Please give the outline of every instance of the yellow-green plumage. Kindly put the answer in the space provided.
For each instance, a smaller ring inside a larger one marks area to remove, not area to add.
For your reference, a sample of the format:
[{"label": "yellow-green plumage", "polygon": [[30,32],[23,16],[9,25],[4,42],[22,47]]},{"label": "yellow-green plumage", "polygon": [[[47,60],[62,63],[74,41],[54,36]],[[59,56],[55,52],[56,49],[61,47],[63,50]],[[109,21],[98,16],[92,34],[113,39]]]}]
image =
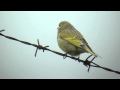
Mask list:
[{"label": "yellow-green plumage", "polygon": [[68,54],[72,55],[73,56],[77,56],[81,54],[82,53],[86,53],[84,52],[90,53],[90,54],[95,56],[96,57],[97,57],[97,53],[96,55],[89,46],[88,44],[79,31],[76,30],[70,23],[66,21],[61,21],[63,22],[60,22],[58,29],[58,33],[57,38],[58,44],[61,49]]}]

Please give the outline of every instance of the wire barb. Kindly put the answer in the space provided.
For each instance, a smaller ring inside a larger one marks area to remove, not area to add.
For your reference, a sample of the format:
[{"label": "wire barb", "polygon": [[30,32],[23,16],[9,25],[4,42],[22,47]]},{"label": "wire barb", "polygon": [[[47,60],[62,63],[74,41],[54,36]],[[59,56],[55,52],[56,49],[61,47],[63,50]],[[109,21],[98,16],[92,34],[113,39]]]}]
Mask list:
[{"label": "wire barb", "polygon": [[[36,47],[35,57],[36,57],[38,49],[40,48]],[[39,42],[39,38],[38,40],[37,38],[38,46],[40,46]]]},{"label": "wire barb", "polygon": [[91,61],[87,60],[93,55],[91,55],[87,57],[83,64],[87,67],[88,67],[88,73],[90,71],[90,67],[93,66],[91,64],[95,58],[95,56]]},{"label": "wire barb", "polygon": [[44,51],[44,50],[48,49],[46,48],[50,46],[45,46],[44,48],[41,44],[40,46],[39,39],[37,39],[38,46],[36,48],[35,57],[36,57],[38,49],[41,50],[39,49],[43,49],[43,53]]},{"label": "wire barb", "polygon": [[44,46],[43,51],[44,53],[44,50],[48,47],[50,46]]},{"label": "wire barb", "polygon": [[91,65],[91,64],[96,57],[94,57],[90,62],[90,64],[88,68],[88,72],[89,72]]},{"label": "wire barb", "polygon": [[93,55],[90,55],[90,57],[89,55],[83,63],[86,67],[89,66],[90,66],[90,61],[87,60]]}]

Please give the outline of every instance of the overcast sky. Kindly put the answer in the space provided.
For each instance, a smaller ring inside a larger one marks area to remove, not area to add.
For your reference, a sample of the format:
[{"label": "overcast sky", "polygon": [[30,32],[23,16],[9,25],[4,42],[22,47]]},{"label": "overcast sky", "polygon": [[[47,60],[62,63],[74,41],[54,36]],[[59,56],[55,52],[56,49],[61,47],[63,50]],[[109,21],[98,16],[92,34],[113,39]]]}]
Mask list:
[{"label": "overcast sky", "polygon": [[[62,21],[69,21],[77,30],[81,32],[81,33],[89,44],[89,45],[93,50],[96,53],[102,57],[104,59],[98,58],[95,59],[94,62],[102,66],[113,69],[114,70],[120,71],[120,16],[120,12],[118,11],[0,11],[0,30],[5,28],[5,32],[1,32],[6,35],[14,37],[18,39],[22,40],[35,44],[37,44],[37,39],[39,39],[40,43],[40,44],[44,46],[49,45],[49,49],[64,53],[58,46],[57,41],[57,30],[58,24]],[[120,79],[120,75],[112,72],[106,71],[102,69],[96,68],[91,68],[90,72],[88,74],[87,69],[83,64],[73,60],[69,58],[63,59],[63,57],[55,54],[48,51],[42,52],[42,50],[38,50],[37,57],[34,57],[35,52],[36,48],[31,46],[26,45],[16,41],[4,38],[5,37],[0,36],[0,78],[3,79],[58,79]],[[86,57],[90,55],[91,54],[83,53],[85,54],[81,54],[80,58],[84,60],[85,60]]]}]

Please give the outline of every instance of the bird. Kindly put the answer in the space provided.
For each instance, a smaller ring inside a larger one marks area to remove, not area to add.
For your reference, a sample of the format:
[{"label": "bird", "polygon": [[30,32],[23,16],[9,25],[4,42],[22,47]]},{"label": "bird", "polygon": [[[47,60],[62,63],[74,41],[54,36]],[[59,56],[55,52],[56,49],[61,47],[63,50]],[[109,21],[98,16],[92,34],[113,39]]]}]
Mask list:
[{"label": "bird", "polygon": [[57,29],[58,29],[57,35],[57,39],[58,45],[62,51],[63,51],[67,54],[71,55],[72,56],[78,56],[78,57],[83,53],[90,53],[92,56],[97,57],[99,56],[100,58],[100,56],[93,52],[93,51],[90,46],[89,46],[87,42],[82,35],[72,24],[67,21],[61,21],[59,24]]}]

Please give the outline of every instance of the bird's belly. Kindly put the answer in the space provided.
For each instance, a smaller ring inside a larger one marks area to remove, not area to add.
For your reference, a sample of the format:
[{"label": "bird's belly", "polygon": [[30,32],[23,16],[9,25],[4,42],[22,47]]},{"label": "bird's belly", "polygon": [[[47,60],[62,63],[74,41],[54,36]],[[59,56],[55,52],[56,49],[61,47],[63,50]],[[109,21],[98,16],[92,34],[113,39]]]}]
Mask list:
[{"label": "bird's belly", "polygon": [[84,52],[79,48],[75,46],[64,40],[60,38],[56,39],[58,40],[58,44],[61,49],[68,54],[72,55],[73,56],[77,56],[82,53]]}]

